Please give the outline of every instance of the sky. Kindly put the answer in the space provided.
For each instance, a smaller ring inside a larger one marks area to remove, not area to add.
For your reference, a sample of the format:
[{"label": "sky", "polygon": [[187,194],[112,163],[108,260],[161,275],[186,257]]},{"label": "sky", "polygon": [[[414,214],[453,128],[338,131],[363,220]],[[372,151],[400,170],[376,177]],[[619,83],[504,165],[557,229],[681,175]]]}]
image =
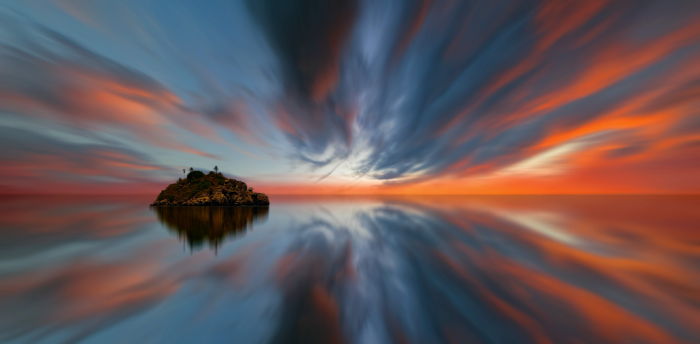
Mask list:
[{"label": "sky", "polygon": [[241,179],[269,194],[377,193],[420,194],[700,193],[700,20],[700,1],[684,1],[439,1],[322,0],[178,1],[9,0],[0,5],[0,193],[154,193],[183,175],[182,168],[209,170],[216,166],[229,176]]}]

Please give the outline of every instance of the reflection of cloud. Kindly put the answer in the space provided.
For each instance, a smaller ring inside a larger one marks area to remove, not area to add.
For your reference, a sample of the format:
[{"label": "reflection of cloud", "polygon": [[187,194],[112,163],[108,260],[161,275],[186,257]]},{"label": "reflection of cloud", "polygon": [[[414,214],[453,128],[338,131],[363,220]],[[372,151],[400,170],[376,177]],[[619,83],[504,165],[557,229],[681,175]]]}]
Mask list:
[{"label": "reflection of cloud", "polygon": [[565,225],[569,220],[564,214],[560,214],[550,211],[544,211],[536,208],[532,210],[518,209],[506,209],[487,203],[483,203],[478,200],[474,202],[469,202],[464,204],[465,208],[471,211],[485,213],[500,219],[506,220],[523,228],[570,246],[579,246],[583,244],[583,240],[570,232]]},{"label": "reflection of cloud", "polygon": [[[12,317],[4,316],[0,324],[3,329],[2,338],[8,335],[13,336],[31,329],[38,324],[46,323],[57,327],[79,323],[85,328],[85,332],[75,334],[77,340],[92,328],[108,326],[115,315],[127,317],[147,308],[166,298],[176,290],[177,285],[172,279],[158,278],[155,265],[143,264],[137,267],[129,264],[104,264],[89,262],[54,270],[48,274],[36,274],[31,276],[33,280],[15,285],[4,283],[3,295],[10,298],[3,301],[3,308],[16,310]],[[33,308],[25,309],[29,304]]]},{"label": "reflection of cloud", "polygon": [[[683,290],[689,289],[700,272],[693,264],[695,254],[687,255],[692,249],[692,227],[700,218],[690,210],[698,205],[695,197],[602,197],[598,196],[528,197],[507,197],[433,198],[416,198],[407,204],[429,212],[469,234],[465,238],[458,232],[444,231],[440,234],[447,245],[436,250],[436,255],[464,284],[460,286],[466,294],[475,293],[474,298],[482,300],[524,329],[528,329],[528,338],[548,339],[557,342],[557,328],[570,328],[565,332],[587,341],[619,341],[649,338],[659,342],[675,342],[692,341],[698,337],[692,329],[698,325],[697,320],[689,320],[697,311]],[[589,334],[579,333],[584,321],[594,330]],[[551,316],[551,307],[556,308],[557,317],[563,316],[569,320],[560,321]],[[616,331],[621,327],[634,328],[637,333]]]},{"label": "reflection of cloud", "polygon": [[[223,247],[215,257],[210,251],[186,252],[163,231],[140,230],[157,216],[174,227],[199,228],[206,236],[214,226],[216,237],[251,221],[248,212],[229,217],[212,209],[165,215],[147,211],[140,202],[101,201],[83,198],[54,202],[21,200],[0,202],[0,221],[7,243],[0,254],[10,267],[19,246],[26,255],[56,249],[42,261],[17,260],[25,265],[3,272],[0,287],[0,340],[47,341],[65,334],[76,341],[89,334],[94,341],[106,338],[129,342],[149,335],[163,342],[194,338],[208,342],[229,341],[232,335],[245,342],[320,342],[375,343],[524,342],[557,343],[576,339],[582,342],[698,342],[698,315],[696,283],[700,275],[697,265],[698,197],[418,197],[381,199],[361,198],[280,199],[265,224]],[[67,250],[80,241],[92,248],[77,256]],[[196,234],[204,243],[211,239]],[[158,326],[166,322],[179,326]]]},{"label": "reflection of cloud", "polygon": [[525,212],[521,213],[511,212],[501,212],[497,215],[506,219],[523,226],[523,227],[568,245],[575,245],[580,244],[580,241],[574,236],[567,233],[565,229],[558,225],[563,222],[561,217],[551,213],[531,213]]},{"label": "reflection of cloud", "polygon": [[200,247],[205,243],[217,250],[226,238],[240,235],[250,228],[254,223],[267,218],[269,207],[228,207],[206,206],[194,206],[192,207],[152,207],[161,222],[174,231],[192,248]]}]

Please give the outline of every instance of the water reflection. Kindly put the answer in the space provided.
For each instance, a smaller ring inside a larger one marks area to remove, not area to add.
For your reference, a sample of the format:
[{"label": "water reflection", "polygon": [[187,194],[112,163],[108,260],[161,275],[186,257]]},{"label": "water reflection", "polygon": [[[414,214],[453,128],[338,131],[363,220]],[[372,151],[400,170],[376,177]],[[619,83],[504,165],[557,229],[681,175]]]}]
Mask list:
[{"label": "water reflection", "polygon": [[205,243],[216,250],[227,237],[234,237],[243,233],[256,222],[266,219],[269,211],[269,207],[233,207],[211,206],[200,206],[196,207],[152,207],[153,211],[157,214],[158,220],[171,230],[177,233],[179,237],[186,241],[191,249],[201,248]]},{"label": "water reflection", "polygon": [[[274,343],[542,343],[597,342],[691,343],[700,341],[700,214],[698,197],[522,197],[323,199],[276,198],[268,214],[217,208],[181,208],[152,213],[145,205],[149,200],[85,200],[51,201],[26,199],[0,202],[0,342],[211,342]],[[179,240],[162,227],[170,227],[194,245],[219,245],[226,237],[237,236],[220,247],[217,255],[211,250],[183,252]],[[256,230],[237,235],[254,221]]]}]

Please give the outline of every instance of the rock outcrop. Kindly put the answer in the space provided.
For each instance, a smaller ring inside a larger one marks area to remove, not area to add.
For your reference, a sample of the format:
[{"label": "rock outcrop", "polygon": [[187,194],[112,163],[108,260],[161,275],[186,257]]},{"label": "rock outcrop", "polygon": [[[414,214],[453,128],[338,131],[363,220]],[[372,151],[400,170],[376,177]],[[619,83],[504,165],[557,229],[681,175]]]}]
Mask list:
[{"label": "rock outcrop", "polygon": [[226,206],[265,206],[269,205],[269,199],[265,194],[254,192],[253,189],[248,187],[244,182],[224,177],[222,173],[210,172],[207,175],[199,171],[193,171],[188,174],[186,179],[180,179],[175,183],[171,184],[161,192],[151,206],[199,206],[203,205]]}]

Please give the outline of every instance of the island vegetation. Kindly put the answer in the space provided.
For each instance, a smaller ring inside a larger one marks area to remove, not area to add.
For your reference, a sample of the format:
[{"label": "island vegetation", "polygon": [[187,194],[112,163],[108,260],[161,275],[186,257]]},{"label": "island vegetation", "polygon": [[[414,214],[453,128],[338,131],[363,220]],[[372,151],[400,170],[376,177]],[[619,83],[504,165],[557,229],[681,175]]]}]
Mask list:
[{"label": "island vegetation", "polygon": [[[179,178],[177,182],[169,185],[163,190],[159,194],[151,206],[201,206],[205,205],[226,206],[269,206],[269,200],[267,195],[255,191],[244,182],[234,179],[225,177],[219,170],[217,165],[213,171],[206,173],[196,170],[191,167],[185,178]],[[187,170],[183,169],[183,175]]]}]

